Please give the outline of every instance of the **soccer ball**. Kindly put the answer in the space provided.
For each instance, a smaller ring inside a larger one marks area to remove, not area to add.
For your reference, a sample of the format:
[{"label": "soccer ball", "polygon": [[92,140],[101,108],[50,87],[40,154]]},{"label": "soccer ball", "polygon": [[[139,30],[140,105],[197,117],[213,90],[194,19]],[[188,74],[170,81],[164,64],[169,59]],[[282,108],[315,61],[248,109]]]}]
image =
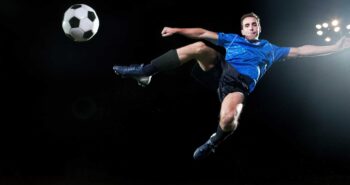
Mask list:
[{"label": "soccer ball", "polygon": [[82,42],[90,40],[97,32],[99,27],[99,20],[97,15],[94,9],[93,10],[90,6],[83,4],[74,4],[68,8],[64,14],[63,20],[62,23],[62,27],[65,34],[74,41],[78,42]]}]

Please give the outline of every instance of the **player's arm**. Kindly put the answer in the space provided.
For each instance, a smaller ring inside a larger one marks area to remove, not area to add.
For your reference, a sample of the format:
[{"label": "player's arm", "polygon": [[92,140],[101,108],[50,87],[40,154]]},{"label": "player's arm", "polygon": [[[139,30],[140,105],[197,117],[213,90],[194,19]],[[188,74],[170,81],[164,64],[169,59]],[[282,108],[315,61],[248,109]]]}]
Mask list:
[{"label": "player's arm", "polygon": [[332,45],[324,46],[306,45],[299,47],[292,47],[289,52],[288,55],[289,59],[291,57],[306,57],[319,56],[331,54],[346,49],[350,47],[350,38],[344,37],[343,37],[336,43]]},{"label": "player's arm", "polygon": [[215,44],[218,39],[218,34],[215,32],[210,31],[202,28],[178,28],[164,27],[161,33],[163,37],[167,37],[173,35],[173,34],[177,34],[194,39],[203,39],[211,42]]}]

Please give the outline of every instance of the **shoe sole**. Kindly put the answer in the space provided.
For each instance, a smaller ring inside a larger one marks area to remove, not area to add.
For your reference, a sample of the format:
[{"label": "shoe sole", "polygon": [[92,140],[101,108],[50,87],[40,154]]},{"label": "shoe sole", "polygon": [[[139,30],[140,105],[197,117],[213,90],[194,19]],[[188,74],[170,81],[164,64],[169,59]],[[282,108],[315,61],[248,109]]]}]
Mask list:
[{"label": "shoe sole", "polygon": [[137,84],[143,87],[145,87],[150,84],[152,76],[148,76],[144,77],[134,77],[134,79],[139,83]]},{"label": "shoe sole", "polygon": [[[143,77],[130,77],[136,80],[139,86],[140,85],[141,87],[145,87],[150,84],[152,76],[147,76]],[[122,78],[129,78],[129,77],[122,75],[118,74],[120,73],[115,73],[116,75],[121,77]]]}]

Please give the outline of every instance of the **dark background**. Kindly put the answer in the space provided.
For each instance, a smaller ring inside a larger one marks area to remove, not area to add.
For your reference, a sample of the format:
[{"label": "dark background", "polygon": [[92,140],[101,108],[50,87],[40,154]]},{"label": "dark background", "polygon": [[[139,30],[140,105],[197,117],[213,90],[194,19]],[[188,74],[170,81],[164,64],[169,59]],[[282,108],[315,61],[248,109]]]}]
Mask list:
[{"label": "dark background", "polygon": [[[238,129],[233,136],[218,149],[216,155],[202,161],[193,161],[192,152],[216,130],[220,105],[215,94],[198,84],[189,74],[194,60],[176,70],[154,76],[150,85],[145,88],[139,87],[134,80],[118,78],[111,68],[116,64],[146,63],[170,49],[186,45],[195,41],[181,36],[162,38],[160,32],[164,26],[179,27],[201,27],[214,31],[240,33],[240,15],[254,11],[261,17],[262,37],[279,46],[300,46],[306,44],[326,44],[315,33],[315,24],[337,17],[349,22],[350,2],[345,0],[321,1],[312,0],[276,1],[271,0],[235,2],[220,1],[208,2],[176,1],[119,2],[115,1],[79,1],[29,2],[4,0],[1,4],[1,33],[0,77],[1,81],[0,168],[1,184],[301,184],[348,184],[350,180],[350,109],[349,105],[350,75],[349,51],[316,58],[299,58],[277,63],[267,72],[245,104]],[[100,20],[99,32],[89,42],[75,43],[64,35],[61,25],[64,11],[71,5],[77,3],[87,4],[95,9]]]}]

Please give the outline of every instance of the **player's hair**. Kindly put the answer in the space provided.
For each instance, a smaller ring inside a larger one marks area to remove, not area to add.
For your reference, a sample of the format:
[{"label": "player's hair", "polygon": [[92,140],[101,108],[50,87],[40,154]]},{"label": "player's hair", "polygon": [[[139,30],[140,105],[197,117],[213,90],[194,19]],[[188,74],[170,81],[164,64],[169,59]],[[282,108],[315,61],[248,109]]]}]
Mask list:
[{"label": "player's hair", "polygon": [[241,20],[241,29],[243,29],[243,20],[248,17],[252,17],[256,18],[257,21],[260,25],[260,19],[258,15],[253,12],[252,12],[250,13],[249,13],[242,15]]}]

